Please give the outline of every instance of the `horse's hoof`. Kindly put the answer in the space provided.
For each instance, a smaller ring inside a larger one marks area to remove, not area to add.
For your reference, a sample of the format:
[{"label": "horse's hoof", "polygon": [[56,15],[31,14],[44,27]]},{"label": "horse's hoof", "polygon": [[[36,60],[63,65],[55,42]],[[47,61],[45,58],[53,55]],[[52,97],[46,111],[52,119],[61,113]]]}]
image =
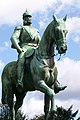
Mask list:
[{"label": "horse's hoof", "polygon": [[58,87],[55,91],[55,95],[56,94],[61,91],[65,89],[67,86],[60,86],[62,87]]}]

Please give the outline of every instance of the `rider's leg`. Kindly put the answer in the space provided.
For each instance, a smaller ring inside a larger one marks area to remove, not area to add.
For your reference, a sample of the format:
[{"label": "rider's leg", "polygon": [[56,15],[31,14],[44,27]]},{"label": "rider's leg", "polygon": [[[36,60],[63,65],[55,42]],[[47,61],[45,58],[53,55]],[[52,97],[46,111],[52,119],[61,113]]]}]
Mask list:
[{"label": "rider's leg", "polygon": [[22,91],[23,85],[23,81],[22,83],[24,71],[24,60],[25,62],[24,52],[22,52],[19,56],[18,60],[17,73],[17,86],[16,86],[20,92],[21,89]]}]

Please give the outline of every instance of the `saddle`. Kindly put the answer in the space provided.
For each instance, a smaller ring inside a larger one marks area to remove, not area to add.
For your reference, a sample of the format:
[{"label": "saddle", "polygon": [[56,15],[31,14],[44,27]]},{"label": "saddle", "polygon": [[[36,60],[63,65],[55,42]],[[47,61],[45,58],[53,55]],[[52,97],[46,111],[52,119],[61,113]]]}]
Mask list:
[{"label": "saddle", "polygon": [[26,64],[30,63],[33,58],[35,51],[35,49],[34,48],[30,48],[26,51],[25,56],[25,64]]}]

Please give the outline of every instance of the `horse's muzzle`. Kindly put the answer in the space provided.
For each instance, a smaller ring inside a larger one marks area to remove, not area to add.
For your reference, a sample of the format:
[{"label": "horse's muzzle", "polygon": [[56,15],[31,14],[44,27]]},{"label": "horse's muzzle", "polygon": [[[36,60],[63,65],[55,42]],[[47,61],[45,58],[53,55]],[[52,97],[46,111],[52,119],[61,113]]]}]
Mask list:
[{"label": "horse's muzzle", "polygon": [[67,45],[65,46],[61,46],[58,51],[59,54],[62,54],[66,52],[67,50]]}]

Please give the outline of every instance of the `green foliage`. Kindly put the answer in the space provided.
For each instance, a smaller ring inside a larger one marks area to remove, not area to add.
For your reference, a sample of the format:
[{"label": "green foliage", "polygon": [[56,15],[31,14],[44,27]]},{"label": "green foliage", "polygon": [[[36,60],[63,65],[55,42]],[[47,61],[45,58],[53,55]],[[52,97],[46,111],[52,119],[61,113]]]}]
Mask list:
[{"label": "green foliage", "polygon": [[24,114],[21,110],[18,110],[16,117],[16,120],[28,120],[27,116],[25,115]]},{"label": "green foliage", "polygon": [[30,120],[44,120],[44,115],[40,115],[42,116],[36,116],[32,119]]},{"label": "green foliage", "polygon": [[[54,117],[54,120],[80,120],[80,117],[76,119],[74,118],[77,117],[78,110],[74,112],[72,110],[72,106],[71,106],[67,109],[66,109],[62,107],[57,107],[57,110],[55,114],[54,113],[50,113],[50,116],[48,120],[53,120]],[[36,116],[34,118],[30,119],[29,118],[28,116],[24,115],[24,113],[20,110],[18,110],[16,118],[16,120],[44,120],[44,115]]]},{"label": "green foliage", "polygon": [[[54,120],[52,119],[57,120],[80,120],[80,117],[76,119],[74,118],[77,116],[78,110],[73,113],[72,110],[72,105],[70,108],[66,109],[65,109],[62,107],[57,107],[57,110],[55,114],[53,116],[53,113],[50,113],[50,118],[49,116],[48,120]],[[40,115],[42,116],[36,116],[32,119],[30,120],[44,120],[44,115]]]}]

